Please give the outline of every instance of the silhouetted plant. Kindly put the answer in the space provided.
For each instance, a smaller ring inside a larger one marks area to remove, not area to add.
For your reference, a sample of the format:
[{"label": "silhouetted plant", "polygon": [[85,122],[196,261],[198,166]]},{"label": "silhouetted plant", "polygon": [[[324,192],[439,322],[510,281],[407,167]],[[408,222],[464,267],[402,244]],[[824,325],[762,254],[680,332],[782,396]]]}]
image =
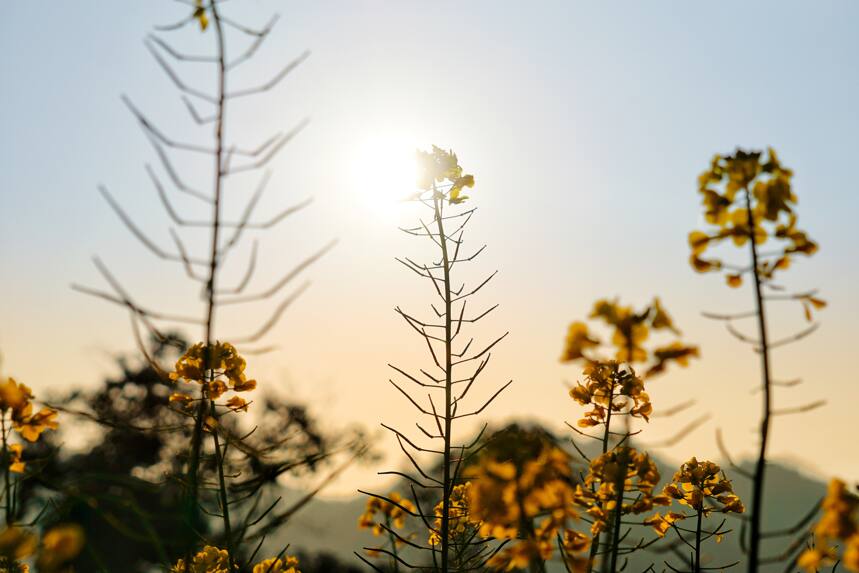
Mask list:
[{"label": "silhouetted plant", "polygon": [[[432,563],[431,569],[443,572],[474,569],[488,558],[488,549],[473,552],[458,544],[463,540],[451,527],[451,521],[460,519],[451,502],[457,486],[465,482],[461,471],[468,461],[463,457],[472,444],[457,445],[453,438],[454,425],[459,420],[480,414],[511,381],[501,387],[478,407],[466,411],[464,400],[489,362],[492,349],[506,334],[477,351],[471,350],[472,340],[457,346],[463,327],[478,322],[499,305],[474,315],[466,314],[467,302],[489,282],[495,273],[473,287],[455,286],[453,275],[455,267],[474,260],[486,246],[468,255],[463,254],[465,228],[475,211],[474,208],[448,213],[469,199],[463,194],[464,188],[474,186],[474,176],[464,173],[455,154],[434,146],[431,152],[418,152],[419,191],[413,198],[431,211],[431,219],[426,223],[422,218],[418,226],[401,230],[411,235],[430,239],[437,249],[439,259],[429,264],[416,262],[407,257],[397,260],[413,272],[431,283],[439,305],[431,304],[433,319],[419,319],[397,307],[396,311],[425,342],[432,360],[432,368],[414,375],[394,365],[390,367],[414,385],[419,392],[427,391],[426,402],[414,392],[408,392],[391,379],[394,385],[430,424],[415,423],[423,437],[435,446],[424,446],[400,431],[388,426],[416,473],[382,472],[403,477],[409,481],[415,511],[400,505],[407,514],[420,518],[430,533],[428,543],[420,539],[409,540],[390,530],[399,541],[418,553],[418,558]],[[436,501],[441,504],[440,515],[434,510],[435,502],[429,507],[422,507],[416,488],[436,492]],[[432,475],[416,457],[430,453],[442,460],[438,474]],[[379,548],[365,548],[385,555],[406,567],[413,567],[400,556]],[[373,564],[358,553],[359,558],[375,568]],[[390,498],[374,495],[390,503]]]}]

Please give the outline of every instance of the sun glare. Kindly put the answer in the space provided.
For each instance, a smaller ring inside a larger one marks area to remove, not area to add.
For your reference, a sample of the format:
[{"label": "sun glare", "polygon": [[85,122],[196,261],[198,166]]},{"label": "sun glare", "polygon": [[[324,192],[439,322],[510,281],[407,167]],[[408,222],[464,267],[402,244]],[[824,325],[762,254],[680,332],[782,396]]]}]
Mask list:
[{"label": "sun glare", "polygon": [[403,203],[416,192],[417,170],[415,156],[416,144],[404,137],[384,136],[373,136],[360,141],[356,146],[349,171],[350,186],[357,195],[360,204],[383,218],[396,218],[399,211],[403,209]]}]

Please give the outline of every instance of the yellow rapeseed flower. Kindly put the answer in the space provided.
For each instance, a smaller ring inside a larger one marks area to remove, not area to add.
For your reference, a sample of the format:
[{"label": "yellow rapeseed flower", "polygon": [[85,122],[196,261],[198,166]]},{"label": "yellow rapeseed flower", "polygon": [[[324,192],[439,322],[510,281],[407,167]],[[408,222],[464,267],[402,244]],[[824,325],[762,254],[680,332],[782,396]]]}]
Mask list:
[{"label": "yellow rapeseed flower", "polygon": [[299,562],[297,558],[293,556],[286,556],[282,558],[270,558],[256,564],[253,568],[252,573],[301,573],[298,568]]},{"label": "yellow rapeseed flower", "polygon": [[400,529],[405,526],[405,519],[411,513],[415,512],[415,506],[411,501],[403,497],[397,492],[390,492],[387,497],[390,501],[376,497],[369,497],[366,504],[364,513],[359,517],[358,524],[359,528],[372,530],[373,535],[379,536],[386,532],[384,526]]},{"label": "yellow rapeseed flower", "polygon": [[615,510],[619,501],[621,514],[639,514],[650,510],[657,505],[669,505],[668,497],[652,494],[660,479],[660,474],[656,465],[648,455],[633,448],[621,446],[592,460],[583,483],[575,488],[574,503],[585,509],[592,519],[591,533],[595,535],[606,529],[608,517]]},{"label": "yellow rapeseed flower", "polygon": [[822,503],[822,516],[814,528],[815,546],[802,552],[797,564],[810,572],[815,571],[826,565],[832,564],[837,558],[836,545],[840,544],[843,548],[841,564],[850,571],[859,572],[859,495],[848,491],[844,481],[832,478],[828,486],[827,494]]},{"label": "yellow rapeseed flower", "polygon": [[[419,173],[417,185],[419,189],[426,191],[435,189],[438,196],[447,199],[450,204],[460,204],[469,198],[461,193],[465,187],[473,188],[475,181],[473,175],[463,173],[462,168],[459,164],[456,154],[433,145],[431,153],[418,150],[416,154]],[[449,186],[445,192],[444,187]]]},{"label": "yellow rapeseed flower", "polygon": [[[588,318],[600,320],[612,329],[611,343],[614,348],[614,361],[630,363],[646,363],[652,358],[655,362],[648,367],[645,376],[650,376],[663,372],[669,362],[675,361],[682,366],[687,366],[688,358],[698,356],[698,347],[684,345],[678,341],[651,349],[645,348],[645,342],[649,339],[651,331],[669,331],[679,337],[680,332],[657,296],[651,303],[639,311],[635,311],[631,306],[621,305],[617,300],[601,299],[595,302]],[[561,358],[562,362],[582,361],[586,363],[606,362],[597,351],[601,343],[600,339],[589,331],[589,326],[580,320],[570,324],[566,337]],[[697,244],[701,236],[690,237],[690,242]]]},{"label": "yellow rapeseed flower", "polygon": [[37,569],[41,572],[48,573],[55,571],[59,571],[79,554],[84,546],[85,539],[83,530],[78,524],[61,524],[51,528],[43,535],[36,562]]},{"label": "yellow rapeseed flower", "polygon": [[183,559],[179,559],[176,563],[170,570],[171,573],[231,573],[229,563],[229,556],[227,551],[216,547],[207,545],[192,557],[191,561],[187,566]]},{"label": "yellow rapeseed flower", "polygon": [[[492,569],[507,571],[524,568],[536,559],[547,560],[552,556],[557,536],[566,528],[568,521],[578,517],[573,507],[572,471],[568,454],[556,446],[546,437],[534,432],[510,431],[506,439],[499,438],[496,443],[486,448],[477,463],[467,469],[466,473],[471,481],[468,493],[469,518],[477,525],[480,536],[511,541],[487,563]],[[582,544],[571,541],[568,551],[581,550]],[[524,530],[523,524],[535,524]]]},{"label": "yellow rapeseed flower", "polygon": [[[469,513],[468,500],[471,487],[471,482],[455,485],[450,495],[448,511],[449,521],[449,537],[453,538],[467,533],[480,526],[479,522],[472,521]],[[431,546],[439,545],[441,541],[441,533],[443,510],[443,502],[439,501],[434,508],[434,529],[430,531],[428,541]]]},{"label": "yellow rapeseed flower", "polygon": [[30,442],[35,442],[43,432],[49,429],[57,429],[57,412],[51,408],[45,407],[34,413],[31,401],[33,397],[32,391],[26,385],[18,383],[10,377],[0,382],[0,415],[6,416],[8,412],[13,427],[21,437]]},{"label": "yellow rapeseed flower", "polygon": [[644,383],[631,368],[624,368],[616,361],[609,362],[593,362],[588,364],[583,371],[586,377],[584,384],[579,383],[568,392],[572,398],[581,405],[591,407],[578,422],[578,426],[585,428],[606,423],[609,412],[648,419],[652,411],[649,395],[644,391]]},{"label": "yellow rapeseed flower", "polygon": [[[246,362],[231,343],[217,342],[208,347],[202,342],[191,346],[179,359],[176,363],[174,371],[169,374],[171,380],[200,384],[204,399],[217,400],[229,391],[244,392],[255,389],[257,382],[245,374]],[[193,402],[193,397],[180,393],[175,393],[170,396],[170,402],[175,403],[187,410]],[[247,403],[242,399],[234,396],[227,402],[227,406],[236,411],[247,411]]]},{"label": "yellow rapeseed flower", "polygon": [[204,4],[204,0],[195,0],[194,10],[192,16],[193,18],[197,20],[200,27],[201,31],[205,31],[208,27],[209,21]]},{"label": "yellow rapeseed flower", "polygon": [[[765,281],[772,279],[775,271],[789,268],[792,254],[812,255],[819,247],[802,231],[797,229],[794,209],[797,199],[791,187],[792,171],[782,166],[774,150],[770,148],[767,152],[738,150],[732,155],[715,155],[709,169],[699,177],[699,192],[702,197],[705,220],[711,227],[708,231],[694,230],[688,239],[691,252],[690,263],[697,272],[721,271],[725,267],[720,259],[705,259],[701,257],[707,249],[729,238],[737,246],[745,245],[753,233],[756,244],[762,244],[771,239],[779,240],[778,250],[771,256],[764,257],[759,261],[758,274]],[[742,285],[742,274],[755,269],[745,268],[738,272],[732,269],[726,276],[727,285],[736,288]],[[747,200],[751,203],[751,222],[749,206]]]}]

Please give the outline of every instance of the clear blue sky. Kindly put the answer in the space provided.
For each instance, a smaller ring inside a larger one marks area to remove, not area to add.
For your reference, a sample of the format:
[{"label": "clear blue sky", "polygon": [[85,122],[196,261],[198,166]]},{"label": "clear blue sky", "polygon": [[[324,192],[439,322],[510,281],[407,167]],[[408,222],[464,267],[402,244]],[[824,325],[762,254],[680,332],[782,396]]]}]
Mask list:
[{"label": "clear blue sky", "polygon": [[[491,327],[512,332],[497,356],[493,376],[517,381],[495,407],[494,416],[534,416],[558,429],[578,413],[561,384],[577,373],[556,363],[567,322],[586,315],[594,298],[617,295],[639,305],[658,293],[690,341],[701,343],[705,359],[654,387],[654,398],[666,406],[692,395],[712,409],[715,420],[668,453],[678,460],[693,453],[716,456],[712,430],[719,424],[740,451],[749,451],[758,402],[747,391],[758,379],[756,358],[698,312],[704,309],[742,309],[750,305],[750,291],[728,291],[718,277],[695,275],[687,265],[686,233],[701,222],[694,181],[714,152],[772,145],[795,174],[801,224],[822,245],[821,253],[791,269],[787,283],[799,289],[818,286],[829,303],[820,333],[774,358],[778,377],[803,377],[807,384],[779,399],[786,406],[825,396],[831,404],[797,422],[777,424],[774,451],[779,456],[803,459],[820,473],[859,478],[857,455],[835,456],[818,446],[825,436],[830,448],[856,454],[855,440],[845,434],[859,395],[850,360],[857,333],[857,196],[855,166],[859,147],[857,2],[598,3],[594,2],[284,2],[235,0],[223,6],[235,18],[261,25],[274,10],[283,17],[257,59],[236,78],[236,85],[253,84],[308,48],[312,57],[274,92],[230,110],[228,132],[249,145],[308,116],[312,124],[275,162],[274,186],[260,207],[266,211],[314,195],[314,206],[265,238],[261,285],[334,236],[341,244],[309,273],[314,285],[271,337],[284,350],[257,363],[259,377],[300,398],[326,401],[325,416],[342,421],[408,421],[394,390],[386,386],[388,360],[417,364],[422,349],[390,311],[395,304],[421,304],[426,291],[392,261],[418,248],[394,229],[409,217],[373,194],[395,165],[355,168],[367,156],[368,143],[453,147],[476,178],[474,240],[489,243],[482,268],[501,270],[485,301],[502,303]],[[72,383],[92,384],[111,368],[109,354],[133,348],[125,314],[119,310],[69,291],[69,282],[101,284],[88,258],[98,252],[147,305],[186,309],[196,294],[178,270],[154,259],[128,235],[95,191],[97,183],[105,183],[148,231],[168,245],[167,222],[142,166],[157,160],[118,96],[127,94],[169,133],[203,141],[207,134],[195,132],[175,92],[141,44],[153,23],[174,21],[187,11],[174,2],[33,2],[18,0],[0,6],[0,269],[0,343],[4,370],[43,392]],[[224,337],[266,314],[262,308],[223,319]],[[773,324],[787,333],[802,325],[800,310],[785,306]],[[179,43],[200,52],[210,48],[211,34],[185,34]],[[673,427],[653,427],[653,439],[671,434]],[[211,81],[187,67],[196,82]],[[248,179],[234,193],[250,193]]]}]

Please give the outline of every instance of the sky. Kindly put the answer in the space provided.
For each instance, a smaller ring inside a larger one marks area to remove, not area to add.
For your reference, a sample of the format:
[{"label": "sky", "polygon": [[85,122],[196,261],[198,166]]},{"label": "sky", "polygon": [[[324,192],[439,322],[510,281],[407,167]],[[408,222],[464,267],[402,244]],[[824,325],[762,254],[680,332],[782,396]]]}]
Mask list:
[{"label": "sky", "polygon": [[[263,390],[308,403],[331,430],[358,423],[376,432],[379,422],[411,428],[414,414],[388,381],[390,362],[414,368],[428,364],[423,344],[393,312],[395,305],[424,313],[432,293],[393,258],[427,253],[419,241],[397,231],[420,213],[395,199],[410,192],[409,161],[415,147],[451,147],[477,182],[470,194],[478,211],[469,226],[471,246],[489,245],[467,277],[500,271],[479,297],[484,305],[501,304],[477,334],[511,333],[496,350],[480,390],[486,397],[509,378],[515,382],[487,411],[487,420],[536,419],[559,433],[581,413],[565,391],[581,371],[558,361],[567,324],[586,316],[595,300],[609,296],[640,307],[658,295],[689,342],[701,345],[702,359],[655,382],[649,390],[657,410],[692,398],[712,419],[662,454],[678,463],[691,456],[720,458],[714,437],[718,427],[738,459],[752,454],[758,413],[759,358],[700,311],[740,311],[753,307],[750,286],[731,291],[717,275],[697,275],[688,266],[687,232],[703,224],[695,180],[714,154],[772,145],[794,173],[800,224],[822,247],[818,254],[793,266],[782,283],[795,290],[817,288],[829,303],[815,335],[773,353],[775,378],[803,378],[803,385],[777,393],[777,408],[826,399],[823,409],[775,421],[772,455],[814,475],[859,479],[859,450],[854,437],[859,388],[852,362],[859,318],[857,274],[855,159],[859,144],[856,2],[597,3],[592,2],[232,1],[222,7],[227,16],[258,27],[276,12],[282,17],[257,55],[230,79],[235,88],[260,84],[307,49],[312,55],[275,89],[227,108],[227,138],[249,147],[308,118],[309,126],[272,162],[272,182],[258,208],[262,216],[312,196],[313,205],[260,237],[259,290],[274,282],[300,260],[336,238],[337,246],[303,275],[313,283],[267,338],[279,351],[253,359],[248,368]],[[115,357],[135,350],[127,312],[70,290],[71,283],[105,287],[90,259],[97,254],[144,306],[200,316],[199,291],[175,264],[156,259],[129,234],[96,190],[103,183],[146,232],[167,248],[170,224],[143,169],[159,162],[120,97],[124,93],[170,136],[204,144],[212,134],[194,126],[173,86],[142,44],[153,25],[181,20],[188,7],[177,2],[62,2],[50,6],[14,0],[0,6],[0,269],[0,370],[44,394],[97,383],[115,370]],[[270,313],[272,302],[219,314],[217,334],[224,339],[249,332]],[[395,453],[377,466],[352,471],[330,490],[338,495],[381,482],[374,473],[403,463]],[[778,339],[806,326],[799,307],[773,305],[771,325]],[[163,36],[194,54],[213,49],[213,35],[190,28]],[[229,182],[225,211],[237,214],[257,183],[251,175]],[[694,414],[652,422],[644,435],[654,443],[675,434]],[[194,86],[215,87],[204,63],[176,65]],[[206,165],[185,155],[177,160],[187,178],[208,186]],[[241,256],[223,270],[225,283],[241,280]],[[226,48],[236,54],[246,40],[231,33]],[[186,236],[190,249],[204,249],[206,236]],[[378,447],[393,452],[394,439],[380,432]],[[191,214],[196,204],[177,196],[176,206]]]}]

